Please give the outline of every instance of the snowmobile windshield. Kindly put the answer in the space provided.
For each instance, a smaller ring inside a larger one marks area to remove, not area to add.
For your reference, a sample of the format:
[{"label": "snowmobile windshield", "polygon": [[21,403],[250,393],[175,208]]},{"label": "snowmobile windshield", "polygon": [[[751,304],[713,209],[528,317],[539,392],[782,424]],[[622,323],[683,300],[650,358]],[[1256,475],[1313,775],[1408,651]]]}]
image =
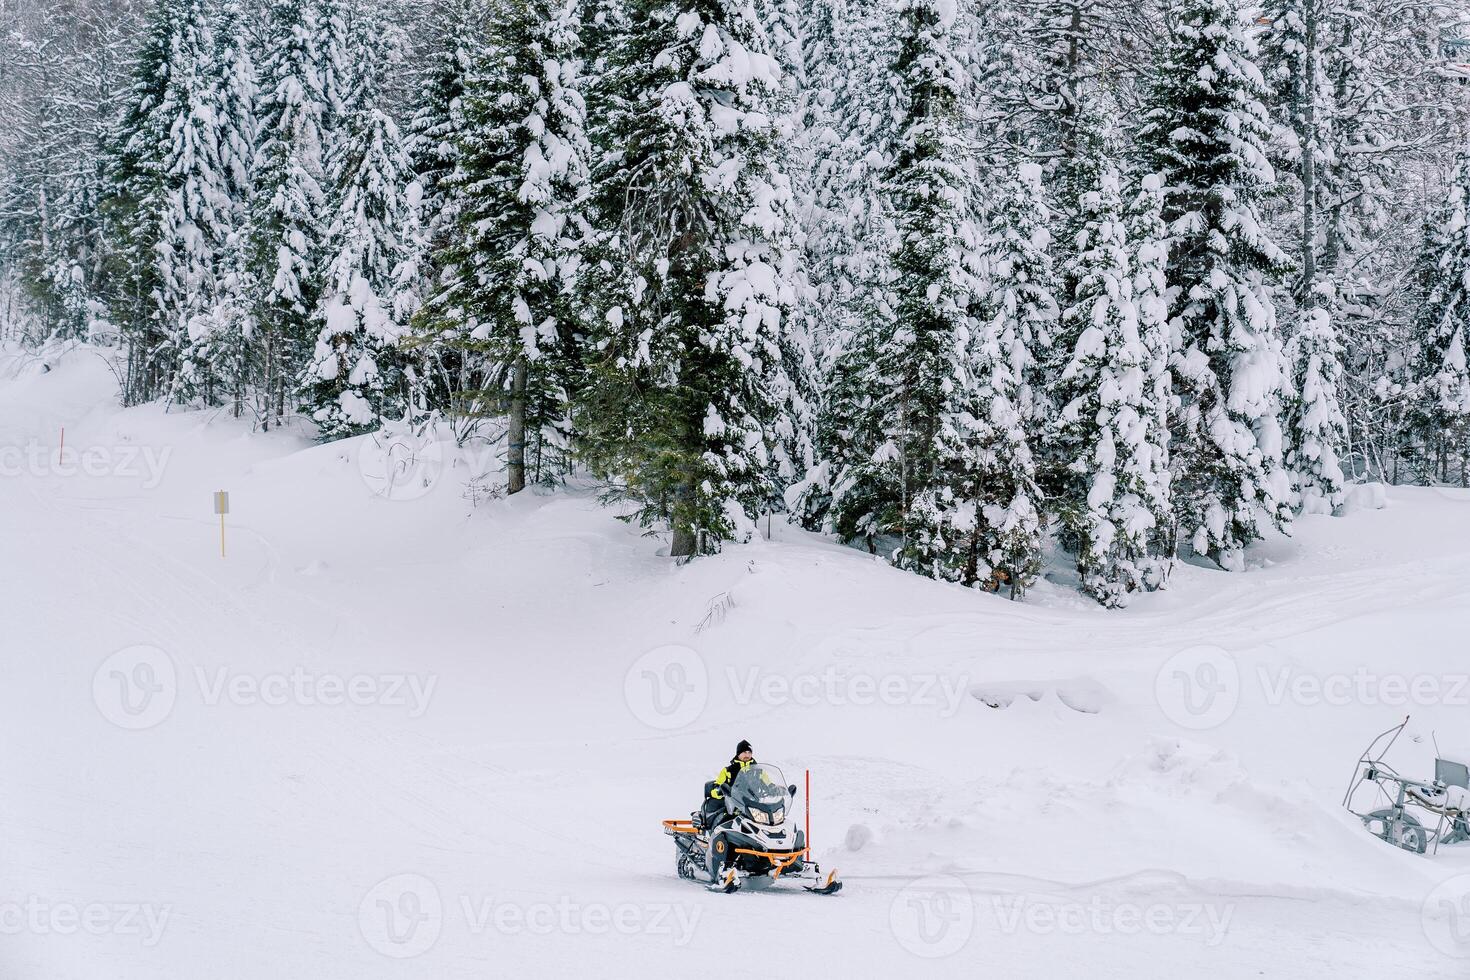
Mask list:
[{"label": "snowmobile windshield", "polygon": [[787,785],[780,770],[773,766],[755,764],[737,774],[732,789],[732,795],[735,802],[740,807],[766,810],[783,805],[786,799]]}]

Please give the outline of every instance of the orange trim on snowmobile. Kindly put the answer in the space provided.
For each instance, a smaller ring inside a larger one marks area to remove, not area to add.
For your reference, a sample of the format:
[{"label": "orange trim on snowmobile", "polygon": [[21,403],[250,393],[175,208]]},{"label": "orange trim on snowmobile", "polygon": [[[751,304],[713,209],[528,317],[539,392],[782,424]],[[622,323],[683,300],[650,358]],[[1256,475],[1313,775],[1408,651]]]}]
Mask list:
[{"label": "orange trim on snowmobile", "polygon": [[804,851],[788,852],[768,852],[749,849],[736,848],[733,853],[744,855],[759,856],[771,861],[774,866],[772,878],[779,878],[781,873],[802,858]]},{"label": "orange trim on snowmobile", "polygon": [[697,832],[693,825],[692,821],[673,819],[666,819],[661,822],[667,834],[682,833],[696,834]]}]

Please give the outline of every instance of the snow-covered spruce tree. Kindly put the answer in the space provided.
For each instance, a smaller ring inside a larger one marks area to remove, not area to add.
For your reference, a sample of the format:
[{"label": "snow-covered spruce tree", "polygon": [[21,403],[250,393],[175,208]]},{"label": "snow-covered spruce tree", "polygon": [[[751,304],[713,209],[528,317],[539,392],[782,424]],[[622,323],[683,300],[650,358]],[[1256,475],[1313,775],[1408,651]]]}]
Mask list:
[{"label": "snow-covered spruce tree", "polygon": [[435,248],[443,247],[445,237],[455,231],[455,221],[451,208],[451,196],[443,183],[458,164],[457,148],[465,128],[464,95],[466,81],[483,41],[480,25],[484,5],[482,0],[445,0],[437,6],[433,24],[435,45],[426,58],[413,111],[405,131],[405,141],[422,194],[422,215],[427,236]]},{"label": "snow-covered spruce tree", "polygon": [[1167,274],[1170,244],[1169,228],[1163,218],[1164,194],[1162,178],[1157,174],[1145,174],[1125,212],[1125,227],[1133,277],[1132,290],[1144,363],[1146,439],[1153,454],[1157,474],[1162,483],[1162,496],[1154,499],[1154,527],[1148,543],[1153,566],[1166,581],[1173,568],[1177,553],[1178,521],[1173,502],[1170,425],[1175,402],[1170,364],[1173,348],[1168,311],[1168,291]]},{"label": "snow-covered spruce tree", "polygon": [[177,86],[171,84],[174,45],[181,13],[177,0],[158,0],[149,14],[131,72],[133,81],[112,138],[102,204],[110,233],[107,249],[116,286],[112,311],[128,351],[122,398],[127,405],[148,401],[166,391],[176,362],[169,355],[170,336],[158,309],[159,275],[157,252],[168,188],[165,160],[172,126],[177,113]]},{"label": "snow-covered spruce tree", "polygon": [[322,155],[324,171],[331,176],[346,170],[346,164],[338,159],[339,155],[347,153],[356,136],[355,126],[360,108],[354,101],[360,93],[361,59],[381,57],[382,37],[364,37],[358,26],[363,16],[372,19],[370,5],[362,0],[311,0],[316,4],[315,15],[318,31],[316,40],[320,89],[322,97],[321,131],[323,148]]},{"label": "snow-covered spruce tree", "polygon": [[336,158],[335,214],[328,232],[330,255],[313,324],[318,330],[314,350],[301,378],[299,398],[327,440],[365,432],[404,415],[407,397],[403,358],[396,345],[405,331],[396,303],[400,271],[417,244],[408,237],[417,226],[409,193],[412,167],[395,123],[380,106],[380,67],[372,47],[377,22],[370,16],[358,15],[346,42],[356,54],[354,73],[341,101],[355,109],[338,122],[341,145]]},{"label": "snow-covered spruce tree", "polygon": [[210,356],[209,339],[216,333],[222,260],[231,225],[230,187],[221,156],[217,98],[216,49],[202,0],[186,0],[174,44],[170,82],[178,94],[166,97],[177,101],[178,113],[171,128],[171,145],[164,161],[167,189],[160,239],[157,248],[159,268],[158,306],[177,361],[170,394],[178,402],[199,398],[210,404],[217,403],[223,384]]},{"label": "snow-covered spruce tree", "polygon": [[606,236],[599,242],[591,383],[578,417],[583,457],[618,493],[637,503],[636,517],[645,527],[667,522],[673,533],[671,553],[675,558],[715,550],[722,540],[749,535],[753,518],[781,501],[773,448],[780,438],[780,393],[790,387],[780,349],[795,299],[792,236],[795,222],[790,184],[778,165],[782,80],[753,7],[730,0],[634,0],[627,4],[628,29],[619,35],[600,85],[595,143],[601,154],[593,179],[597,219]]},{"label": "snow-covered spruce tree", "polygon": [[221,213],[226,197],[219,160],[211,84],[213,41],[202,0],[164,0],[155,11],[136,66],[132,100],[121,121],[118,140],[122,148],[113,165],[114,183],[109,206],[116,209],[113,225],[121,234],[112,247],[121,260],[125,291],[117,314],[129,346],[129,369],[124,400],[136,402],[167,393],[179,398],[193,397],[209,388],[206,368],[186,358],[193,337],[207,332],[215,293],[216,249],[221,237]]},{"label": "snow-covered spruce tree", "polygon": [[975,380],[970,454],[974,460],[970,499],[978,499],[981,571],[995,587],[1008,586],[1013,599],[1023,594],[1041,567],[1041,497],[1031,443],[1043,413],[1044,393],[1032,385],[1036,364],[1054,342],[1058,313],[1041,167],[1023,162],[1005,180],[983,243],[986,267],[976,340],[972,343],[970,370]]},{"label": "snow-covered spruce tree", "polygon": [[1271,239],[1258,212],[1260,200],[1276,178],[1265,152],[1271,128],[1261,101],[1264,87],[1242,16],[1230,0],[1175,0],[1169,8],[1174,27],[1156,69],[1140,135],[1150,168],[1162,174],[1169,191],[1165,212],[1173,237],[1169,266],[1174,334],[1180,339],[1171,364],[1181,400],[1174,440],[1175,502],[1182,528],[1195,550],[1230,571],[1244,568],[1243,548],[1261,534],[1260,515],[1283,528],[1290,522],[1289,481],[1282,467],[1281,390],[1285,375],[1269,281],[1287,260]]},{"label": "snow-covered spruce tree", "polygon": [[251,204],[255,189],[255,167],[258,130],[256,111],[258,84],[251,49],[253,28],[239,0],[225,0],[220,9],[213,83],[213,100],[219,156],[225,199],[220,222],[221,234],[216,253],[218,265],[212,335],[197,339],[190,357],[208,362],[219,384],[219,396],[230,405],[236,418],[244,413],[251,376],[250,346],[254,337],[251,302],[256,290],[250,279]]},{"label": "snow-covered spruce tree", "polygon": [[814,430],[818,463],[793,492],[793,506],[807,527],[832,529],[832,478],[872,451],[852,441],[852,422],[872,400],[861,373],[874,354],[861,325],[888,302],[881,295],[891,271],[894,231],[884,188],[907,109],[892,83],[897,44],[890,10],[872,0],[819,0],[805,36],[810,56],[806,88],[800,95],[793,153],[806,177],[797,185],[803,229],[803,264],[809,279],[808,320],[813,322],[814,367],[823,383]]},{"label": "snow-covered spruce tree", "polygon": [[411,332],[404,345],[414,351],[419,398],[436,406],[449,406],[454,413],[467,404],[465,392],[483,389],[483,358],[437,344],[431,339],[444,333],[466,335],[462,315],[452,325],[443,321],[444,308],[436,308],[432,301],[444,273],[439,265],[459,236],[457,193],[448,178],[454,173],[466,124],[464,92],[478,52],[485,47],[484,19],[487,11],[484,0],[443,0],[435,5],[428,23],[432,40],[416,78],[410,118],[405,130],[405,144],[414,167],[420,198],[417,261],[403,270],[417,276],[417,283],[403,282],[400,298],[420,297]]},{"label": "snow-covered spruce tree", "polygon": [[581,385],[581,357],[576,288],[582,276],[583,252],[592,231],[586,219],[590,149],[586,137],[575,9],[562,0],[493,3],[488,20],[489,44],[468,77],[463,97],[463,124],[453,149],[456,168],[442,183],[454,205],[458,229],[433,259],[444,272],[425,318],[437,344],[483,362],[485,383],[480,400],[508,413],[507,491],[517,493],[531,480],[550,480],[563,473],[573,394]]},{"label": "snow-covered spruce tree", "polygon": [[324,183],[322,123],[325,106],[319,38],[321,34],[316,5],[292,0],[271,0],[262,34],[265,53],[261,69],[260,144],[257,159],[257,192],[252,224],[250,277],[258,289],[255,305],[258,356],[257,413],[264,428],[287,415],[287,391],[292,390],[313,349],[317,333],[312,322],[328,257],[325,224],[329,217]]},{"label": "snow-covered spruce tree", "polygon": [[[1467,361],[1467,341],[1470,337],[1470,152],[1462,152],[1450,182],[1448,204],[1437,211],[1425,232],[1423,251],[1418,263],[1419,314],[1414,326],[1416,354],[1411,361],[1414,396],[1410,423],[1414,444],[1412,457],[1422,480],[1444,482],[1456,477],[1463,485],[1470,432],[1470,365]],[[1459,472],[1452,475],[1451,468],[1457,454]]]},{"label": "snow-covered spruce tree", "polygon": [[1285,413],[1286,460],[1297,505],[1305,513],[1330,514],[1342,500],[1344,479],[1338,457],[1347,428],[1339,405],[1343,373],[1339,358],[1341,350],[1334,327],[1339,314],[1338,291],[1329,278],[1337,269],[1319,271],[1318,254],[1322,237],[1319,218],[1323,172],[1341,166],[1333,131],[1336,120],[1333,89],[1323,63],[1324,55],[1341,57],[1342,51],[1323,41],[1339,22],[1333,4],[1324,0],[1277,0],[1266,12],[1271,25],[1264,56],[1277,92],[1275,101],[1285,118],[1287,165],[1298,183],[1300,220],[1296,238],[1297,268],[1295,327],[1287,347],[1292,376]]},{"label": "snow-covered spruce tree", "polygon": [[1292,371],[1292,383],[1285,416],[1288,451],[1286,461],[1301,514],[1332,514],[1344,498],[1345,484],[1338,449],[1345,442],[1345,426],[1338,396],[1341,380],[1340,346],[1325,304],[1304,309],[1298,329],[1288,342],[1287,355]]},{"label": "snow-covered spruce tree", "polygon": [[1048,208],[1040,165],[1007,163],[1014,170],[1003,181],[991,215],[985,245],[987,264],[984,315],[990,322],[1001,321],[1001,331],[1014,335],[1019,346],[1016,356],[1020,387],[1016,394],[1017,404],[1028,425],[1051,412],[1048,403],[1049,379],[1040,378],[1054,344],[1059,316],[1056,272],[1052,256],[1053,239],[1049,229],[1053,215]]},{"label": "snow-covered spruce tree", "polygon": [[937,577],[949,544],[939,534],[943,506],[953,501],[940,454],[959,438],[940,445],[948,414],[954,410],[956,358],[963,358],[973,320],[972,309],[980,287],[963,232],[971,217],[972,160],[963,141],[963,101],[968,93],[968,80],[949,47],[953,15],[929,0],[904,0],[889,31],[899,44],[891,63],[900,96],[897,135],[881,192],[898,225],[891,247],[887,288],[862,302],[829,396],[830,427],[843,430],[846,447],[832,476],[831,527],[843,541],[862,541],[874,551],[882,538],[885,552],[898,566]]},{"label": "snow-covered spruce tree", "polygon": [[1117,173],[1104,169],[1095,191],[1082,195],[1079,202],[1084,219],[1068,279],[1076,284],[1063,315],[1058,346],[1069,353],[1054,396],[1061,409],[1049,429],[1050,452],[1064,462],[1064,474],[1053,504],[1075,548],[1083,590],[1108,607],[1126,606],[1131,594],[1161,586],[1167,567],[1151,552],[1161,514],[1168,505],[1167,455],[1151,423],[1156,411],[1149,401],[1159,393],[1151,383],[1151,358],[1134,295],[1131,246],[1128,241]]}]

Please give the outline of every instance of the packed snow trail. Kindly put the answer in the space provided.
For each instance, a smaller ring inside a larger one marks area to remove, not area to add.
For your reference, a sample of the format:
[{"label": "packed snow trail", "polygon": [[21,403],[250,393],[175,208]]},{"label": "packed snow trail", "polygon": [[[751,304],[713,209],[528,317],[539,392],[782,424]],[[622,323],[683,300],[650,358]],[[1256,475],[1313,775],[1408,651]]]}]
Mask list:
[{"label": "packed snow trail", "polygon": [[[112,407],[112,379],[100,359],[78,351],[41,374],[0,363],[0,447],[55,447],[64,423],[68,451],[93,452],[95,476],[36,454],[0,476],[0,594],[5,602],[0,771],[0,976],[30,978],[482,977],[493,970],[524,975],[684,976],[767,951],[785,974],[1049,976],[1466,975],[1470,921],[1452,918],[1470,876],[1470,849],[1419,858],[1374,840],[1338,805],[1356,755],[1373,734],[1414,713],[1395,762],[1407,772],[1432,773],[1431,741],[1470,743],[1463,639],[1470,624],[1470,496],[1395,488],[1387,508],[1303,521],[1296,535],[1254,548],[1244,575],[1181,567],[1170,590],[1109,614],[1062,584],[1045,583],[1022,605],[925,581],[794,529],[677,569],[581,489],[471,503],[461,494],[475,458],[454,453],[429,491],[411,501],[376,498],[361,469],[363,439],[317,447],[294,435],[257,436],[223,416]],[[841,895],[711,893],[678,879],[660,818],[685,816],[740,737],[794,780],[811,769],[816,857],[849,882]],[[1207,728],[1170,698],[1171,658],[1201,643],[1222,648],[1239,671],[1232,709]],[[1427,704],[1392,703],[1389,676],[1439,682]],[[222,560],[211,493],[232,493]]]}]

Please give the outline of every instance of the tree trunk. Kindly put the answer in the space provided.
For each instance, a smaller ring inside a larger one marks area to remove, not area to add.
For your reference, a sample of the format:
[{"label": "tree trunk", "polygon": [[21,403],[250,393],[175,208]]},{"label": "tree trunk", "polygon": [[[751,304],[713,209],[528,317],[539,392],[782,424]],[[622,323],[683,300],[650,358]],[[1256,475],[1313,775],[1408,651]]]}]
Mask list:
[{"label": "tree trunk", "polygon": [[507,494],[514,494],[523,490],[526,484],[525,447],[527,400],[527,376],[528,372],[525,355],[516,358],[513,368],[508,436],[507,479]]},{"label": "tree trunk", "polygon": [[262,431],[270,431],[271,403],[271,392],[274,379],[273,375],[274,369],[274,330],[269,328],[265,331],[264,344],[264,403],[262,417]]},{"label": "tree trunk", "polygon": [[696,536],[693,528],[679,521],[677,517],[674,524],[670,556],[676,558],[689,557],[696,554]]},{"label": "tree trunk", "polygon": [[1302,162],[1302,267],[1303,305],[1306,310],[1315,310],[1318,300],[1315,289],[1316,267],[1316,154],[1318,138],[1315,99],[1317,87],[1317,0],[1307,0],[1305,16],[1305,47],[1303,75],[1299,89],[1300,109],[1303,133]]}]

